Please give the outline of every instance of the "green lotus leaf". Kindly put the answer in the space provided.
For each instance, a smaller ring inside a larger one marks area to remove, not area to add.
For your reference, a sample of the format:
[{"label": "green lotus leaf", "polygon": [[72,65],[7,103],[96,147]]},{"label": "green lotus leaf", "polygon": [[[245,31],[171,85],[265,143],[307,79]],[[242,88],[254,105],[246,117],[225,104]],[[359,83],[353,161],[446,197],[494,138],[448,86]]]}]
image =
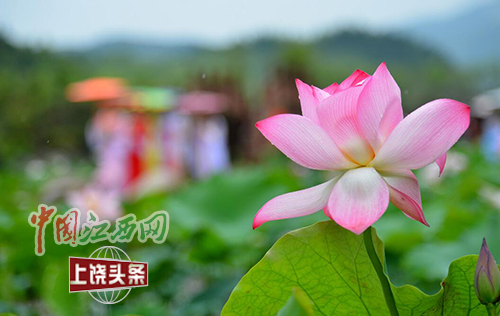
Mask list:
[{"label": "green lotus leaf", "polygon": [[[366,251],[362,237],[342,228],[331,221],[317,223],[311,226],[290,232],[282,237],[268,252],[241,280],[232,293],[222,312],[222,315],[276,315],[292,305],[306,306],[310,305],[314,315],[389,315],[381,285]],[[400,315],[458,315],[487,315],[485,308],[480,304],[474,292],[474,272],[477,260],[476,254],[460,258],[453,262],[439,292],[429,296],[413,286],[407,285],[401,287],[391,286]],[[381,262],[384,266],[384,247],[382,241],[376,236],[376,232],[372,229],[374,246]],[[303,305],[298,304],[298,296],[302,298]]]}]

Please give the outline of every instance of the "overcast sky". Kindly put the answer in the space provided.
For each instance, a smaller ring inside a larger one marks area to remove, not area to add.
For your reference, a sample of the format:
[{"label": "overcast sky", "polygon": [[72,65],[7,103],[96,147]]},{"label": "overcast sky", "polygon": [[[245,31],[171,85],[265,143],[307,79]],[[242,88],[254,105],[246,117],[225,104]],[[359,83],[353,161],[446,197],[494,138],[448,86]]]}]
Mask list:
[{"label": "overcast sky", "polygon": [[211,44],[221,45],[240,39],[268,33],[300,38],[306,38],[343,27],[356,26],[377,30],[382,30],[418,20],[440,18],[456,14],[490,0],[350,0],[303,0],[299,1],[285,0],[214,0],[194,1],[186,0],[170,1],[134,0],[0,0],[0,31],[8,35],[10,39],[19,44],[28,45],[40,45],[62,49],[89,46],[112,36],[166,38],[196,40]]}]

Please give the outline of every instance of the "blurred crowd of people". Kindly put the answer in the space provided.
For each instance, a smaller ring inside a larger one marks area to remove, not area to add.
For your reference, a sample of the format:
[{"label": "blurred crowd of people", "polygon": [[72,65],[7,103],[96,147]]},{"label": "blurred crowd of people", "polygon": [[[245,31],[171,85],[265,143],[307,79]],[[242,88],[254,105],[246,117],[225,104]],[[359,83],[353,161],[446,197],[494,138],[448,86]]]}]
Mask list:
[{"label": "blurred crowd of people", "polygon": [[102,217],[111,219],[118,217],[122,213],[120,200],[125,199],[133,199],[144,195],[166,190],[180,183],[188,177],[199,179],[227,170],[231,167],[231,162],[228,139],[229,131],[228,119],[224,116],[230,103],[227,96],[221,93],[205,91],[194,91],[186,93],[171,88],[129,87],[123,80],[115,78],[94,78],[69,85],[67,93],[68,99],[73,102],[86,102],[96,107],[95,113],[86,130],[86,139],[95,160],[96,168],[91,181],[83,189],[69,193],[66,200],[70,206],[86,210],[100,211]]},{"label": "blurred crowd of people", "polygon": [[198,81],[194,81],[188,92],[173,88],[141,87],[129,86],[125,80],[118,78],[93,78],[71,84],[66,91],[68,100],[75,103],[86,103],[96,108],[95,113],[86,130],[86,139],[95,159],[96,169],[91,186],[111,192],[117,192],[125,198],[135,198],[153,192],[171,188],[187,178],[202,179],[229,169],[234,160],[256,160],[265,143],[251,123],[263,118],[280,113],[300,113],[300,106],[294,81],[300,74],[286,68],[278,69],[266,86],[263,96],[263,110],[253,114],[235,80],[231,77],[213,76],[208,80],[201,74]]}]

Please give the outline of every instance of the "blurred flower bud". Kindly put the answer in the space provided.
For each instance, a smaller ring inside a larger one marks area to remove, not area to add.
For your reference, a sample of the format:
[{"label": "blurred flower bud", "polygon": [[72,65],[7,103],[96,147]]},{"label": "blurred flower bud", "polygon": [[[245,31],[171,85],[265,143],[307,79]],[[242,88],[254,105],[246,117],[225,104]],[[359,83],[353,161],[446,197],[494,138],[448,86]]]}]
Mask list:
[{"label": "blurred flower bud", "polygon": [[498,302],[500,299],[500,271],[493,257],[490,252],[485,239],[483,237],[483,241],[475,272],[475,290],[478,298],[482,304],[489,304]]}]

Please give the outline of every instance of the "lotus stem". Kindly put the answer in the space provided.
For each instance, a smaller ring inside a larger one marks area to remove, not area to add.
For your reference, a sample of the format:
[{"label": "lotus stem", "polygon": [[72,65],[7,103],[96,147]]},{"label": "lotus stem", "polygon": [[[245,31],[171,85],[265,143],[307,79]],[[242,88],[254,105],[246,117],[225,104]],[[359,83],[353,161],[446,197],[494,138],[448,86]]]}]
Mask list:
[{"label": "lotus stem", "polygon": [[372,264],[376,272],[378,277],[384,294],[385,300],[391,316],[399,316],[395,301],[389,281],[387,276],[376,252],[373,244],[372,233],[372,228],[371,226],[363,232],[364,243],[369,257]]},{"label": "lotus stem", "polygon": [[494,304],[489,304],[485,305],[485,306],[489,316],[497,316],[496,307]]}]

